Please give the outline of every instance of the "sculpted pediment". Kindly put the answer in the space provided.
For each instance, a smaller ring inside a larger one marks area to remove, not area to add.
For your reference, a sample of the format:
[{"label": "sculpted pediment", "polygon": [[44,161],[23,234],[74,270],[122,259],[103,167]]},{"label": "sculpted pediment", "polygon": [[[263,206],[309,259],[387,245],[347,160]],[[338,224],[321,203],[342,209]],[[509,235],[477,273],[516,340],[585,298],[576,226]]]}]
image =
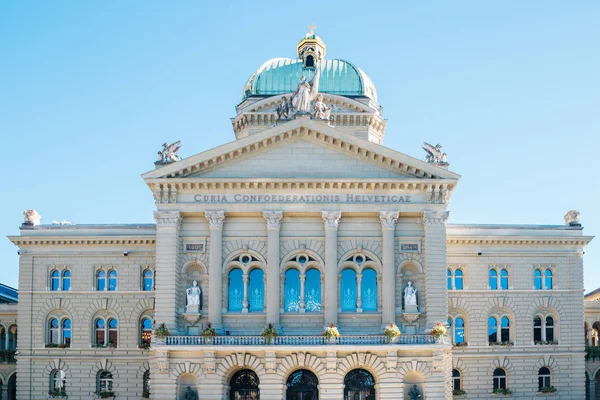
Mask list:
[{"label": "sculpted pediment", "polygon": [[384,147],[339,131],[323,123],[307,119],[297,119],[274,127],[263,132],[243,138],[149,172],[142,176],[147,180],[178,178],[201,179],[248,178],[282,178],[287,179],[314,178],[399,179],[447,180],[456,181],[460,176],[447,170]]}]

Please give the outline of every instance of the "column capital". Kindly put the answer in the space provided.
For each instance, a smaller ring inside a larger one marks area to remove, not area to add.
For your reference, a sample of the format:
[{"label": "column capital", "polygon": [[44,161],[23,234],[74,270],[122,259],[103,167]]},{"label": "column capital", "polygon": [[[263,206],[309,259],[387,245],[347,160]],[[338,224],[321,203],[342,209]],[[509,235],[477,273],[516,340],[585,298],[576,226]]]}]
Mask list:
[{"label": "column capital", "polygon": [[214,229],[222,229],[223,227],[224,222],[225,218],[225,211],[223,210],[218,210],[214,211],[205,211],[205,216],[206,218],[209,222],[209,227],[211,230]]},{"label": "column capital", "polygon": [[324,221],[325,229],[337,229],[342,212],[338,210],[339,211],[322,211],[321,214],[323,221]]},{"label": "column capital", "polygon": [[399,216],[399,212],[397,211],[380,211],[380,220],[382,227],[382,229],[395,229],[395,225]]},{"label": "column capital", "polygon": [[423,217],[422,221],[424,226],[427,227],[441,226],[445,226],[447,220],[449,216],[449,211],[436,211],[424,210]]},{"label": "column capital", "polygon": [[182,219],[180,211],[154,211],[154,216],[157,226],[172,227],[178,227]]},{"label": "column capital", "polygon": [[267,225],[267,229],[270,230],[274,229],[279,230],[280,228],[283,216],[283,211],[279,210],[275,211],[263,211],[263,216],[265,220]]}]

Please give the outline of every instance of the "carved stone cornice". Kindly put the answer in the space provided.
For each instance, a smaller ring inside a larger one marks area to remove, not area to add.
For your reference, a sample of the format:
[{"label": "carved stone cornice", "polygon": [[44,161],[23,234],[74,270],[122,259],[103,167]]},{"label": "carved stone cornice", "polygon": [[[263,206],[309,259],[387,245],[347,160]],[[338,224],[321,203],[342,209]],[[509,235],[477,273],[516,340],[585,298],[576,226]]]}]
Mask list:
[{"label": "carved stone cornice", "polygon": [[424,212],[422,221],[425,228],[430,227],[445,226],[446,223],[449,216],[449,211],[430,211],[426,210]]},{"label": "carved stone cornice", "polygon": [[223,210],[218,210],[214,211],[207,211],[205,212],[205,216],[209,223],[209,227],[211,230],[214,229],[222,229],[223,227],[224,222],[225,218],[225,211]]},{"label": "carved stone cornice", "polygon": [[382,229],[395,229],[395,227],[397,220],[399,216],[399,212],[397,211],[380,211],[380,220],[382,227]]},{"label": "carved stone cornice", "polygon": [[326,231],[328,229],[337,229],[338,227],[342,212],[338,210],[339,211],[322,211],[321,215],[324,222],[325,227]]},{"label": "carved stone cornice", "polygon": [[283,211],[279,210],[277,211],[263,211],[263,216],[265,220],[267,225],[267,229],[270,230],[274,229],[279,230],[281,225],[281,223],[283,216]]},{"label": "carved stone cornice", "polygon": [[154,217],[156,221],[157,227],[178,227],[182,219],[180,211],[154,211]]}]

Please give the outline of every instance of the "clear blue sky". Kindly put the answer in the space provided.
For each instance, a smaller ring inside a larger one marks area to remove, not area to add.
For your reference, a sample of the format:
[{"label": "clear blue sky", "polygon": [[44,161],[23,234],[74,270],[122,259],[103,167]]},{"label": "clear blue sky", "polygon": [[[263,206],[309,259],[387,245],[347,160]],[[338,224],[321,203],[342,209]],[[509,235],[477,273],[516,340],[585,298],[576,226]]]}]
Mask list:
[{"label": "clear blue sky", "polygon": [[[230,123],[247,77],[270,57],[295,57],[295,46],[312,22],[328,47],[328,58],[345,58],[359,65],[375,82],[388,124],[385,145],[421,159],[421,142],[443,143],[453,170],[463,176],[451,200],[451,222],[473,223],[561,224],[568,209],[580,209],[586,235],[600,234],[598,161],[600,145],[600,1],[424,2],[323,2],[79,1],[15,1],[0,2],[0,136],[2,140],[2,194],[0,202],[0,235],[17,234],[23,210],[36,207],[46,224],[58,219],[84,223],[152,222],[153,199],[139,175],[153,168],[157,152],[164,141],[183,140],[182,156],[189,156],[235,139]],[[6,239],[0,241],[0,281],[17,286],[18,260],[15,247]],[[585,250],[586,290],[600,287],[600,237]]]}]

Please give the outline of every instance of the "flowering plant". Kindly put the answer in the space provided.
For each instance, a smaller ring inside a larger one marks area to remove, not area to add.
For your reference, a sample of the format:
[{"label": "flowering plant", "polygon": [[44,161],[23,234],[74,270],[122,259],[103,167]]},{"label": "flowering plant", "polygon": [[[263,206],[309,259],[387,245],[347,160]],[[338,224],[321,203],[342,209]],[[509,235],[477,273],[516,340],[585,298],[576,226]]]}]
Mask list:
[{"label": "flowering plant", "polygon": [[431,330],[430,334],[436,338],[437,339],[438,339],[446,335],[446,329],[440,322],[436,322]]},{"label": "flowering plant", "polygon": [[389,341],[393,340],[401,335],[401,333],[399,329],[395,323],[391,322],[390,323],[384,330],[384,334],[388,340]]},{"label": "flowering plant", "polygon": [[201,335],[205,337],[206,338],[208,338],[217,336],[217,334],[216,330],[212,327],[212,323],[208,322],[207,327],[201,331]]},{"label": "flowering plant", "polygon": [[330,323],[330,325],[324,329],[323,336],[327,337],[329,339],[337,337],[340,337],[340,334],[335,324],[334,323]]},{"label": "flowering plant", "polygon": [[166,323],[161,323],[155,328],[153,333],[157,338],[162,339],[169,335],[169,333],[168,329],[165,324]]},{"label": "flowering plant", "polygon": [[52,390],[48,391],[48,398],[66,398],[67,396],[64,386],[63,388],[59,388]]},{"label": "flowering plant", "polygon": [[278,334],[277,330],[274,328],[273,324],[269,323],[263,330],[261,335],[264,337],[276,337]]}]

